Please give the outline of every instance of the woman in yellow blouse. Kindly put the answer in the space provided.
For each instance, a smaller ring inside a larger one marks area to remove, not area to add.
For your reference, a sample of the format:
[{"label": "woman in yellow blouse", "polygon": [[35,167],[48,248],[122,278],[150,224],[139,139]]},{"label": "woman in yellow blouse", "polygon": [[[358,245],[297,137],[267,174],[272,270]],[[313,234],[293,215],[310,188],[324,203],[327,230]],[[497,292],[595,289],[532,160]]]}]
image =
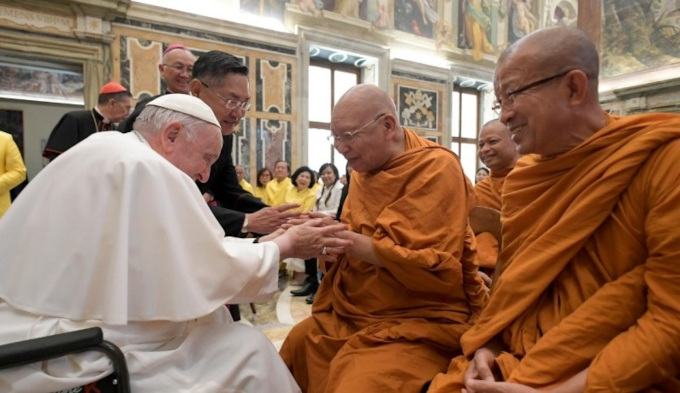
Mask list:
[{"label": "woman in yellow blouse", "polygon": [[272,180],[273,176],[272,172],[268,168],[264,167],[257,172],[256,181],[256,188],[255,186],[252,192],[254,196],[261,199],[266,204],[270,205],[270,202],[267,200],[266,185]]},{"label": "woman in yellow blouse", "polygon": [[292,187],[288,189],[285,198],[285,203],[299,203],[301,206],[297,209],[293,209],[298,211],[305,212],[312,211],[315,204],[316,194],[313,187],[316,182],[313,172],[308,166],[302,166],[295,171],[291,177]]}]

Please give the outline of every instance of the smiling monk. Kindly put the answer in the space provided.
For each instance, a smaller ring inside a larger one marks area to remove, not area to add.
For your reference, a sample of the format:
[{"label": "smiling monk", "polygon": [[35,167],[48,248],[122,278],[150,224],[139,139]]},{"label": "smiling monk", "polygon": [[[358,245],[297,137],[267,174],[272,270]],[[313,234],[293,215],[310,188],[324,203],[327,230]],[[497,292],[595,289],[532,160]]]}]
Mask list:
[{"label": "smiling monk", "polygon": [[487,305],[476,324],[460,339],[465,355],[453,360],[448,373],[435,377],[429,392],[532,392],[536,390],[560,392],[679,392],[680,388],[680,236],[680,173],[677,169],[677,159],[680,155],[680,115],[657,113],[617,118],[603,113],[598,100],[598,53],[590,39],[577,28],[555,27],[537,31],[512,44],[499,58],[494,82],[501,122],[507,125],[523,156],[505,180],[501,217],[503,225],[503,247],[500,257],[502,269]]},{"label": "smiling monk", "polygon": [[[478,158],[491,170],[490,175],[475,185],[475,192],[477,199],[477,205],[492,208],[496,210],[501,210],[501,194],[506,177],[514,167],[519,158],[519,154],[506,126],[497,119],[488,122],[483,126],[480,132],[478,146]],[[476,236],[478,257],[478,264],[489,276],[493,271],[497,262],[499,246],[498,242],[494,236],[487,232],[482,232]]]},{"label": "smiling monk", "polygon": [[474,264],[474,253],[471,249],[472,234],[467,223],[468,205],[472,192],[457,158],[451,151],[433,143],[400,126],[395,106],[390,97],[377,86],[360,85],[349,90],[337,103],[333,111],[331,126],[334,145],[346,158],[353,169],[350,188],[341,219],[350,229],[338,235],[354,242],[346,254],[339,257],[321,283],[310,317],[294,327],[282,346],[281,355],[303,391],[309,393],[329,392],[348,393],[416,392],[437,373],[445,370],[451,355],[460,354],[459,338],[485,303],[487,295]]}]

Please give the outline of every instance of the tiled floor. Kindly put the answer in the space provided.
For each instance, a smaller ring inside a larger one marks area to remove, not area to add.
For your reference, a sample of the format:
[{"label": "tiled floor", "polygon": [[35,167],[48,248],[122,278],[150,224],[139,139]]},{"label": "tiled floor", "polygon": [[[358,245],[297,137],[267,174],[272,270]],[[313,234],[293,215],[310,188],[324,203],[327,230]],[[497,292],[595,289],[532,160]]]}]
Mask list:
[{"label": "tiled floor", "polygon": [[241,318],[241,323],[251,325],[264,333],[273,343],[278,350],[291,328],[297,323],[311,315],[311,306],[305,303],[306,296],[298,297],[294,297],[289,293],[293,289],[299,289],[299,287],[292,287],[288,285],[289,282],[288,277],[281,277],[279,283],[279,293],[267,302],[255,304],[256,313],[253,314],[248,304],[244,304],[240,305]]}]

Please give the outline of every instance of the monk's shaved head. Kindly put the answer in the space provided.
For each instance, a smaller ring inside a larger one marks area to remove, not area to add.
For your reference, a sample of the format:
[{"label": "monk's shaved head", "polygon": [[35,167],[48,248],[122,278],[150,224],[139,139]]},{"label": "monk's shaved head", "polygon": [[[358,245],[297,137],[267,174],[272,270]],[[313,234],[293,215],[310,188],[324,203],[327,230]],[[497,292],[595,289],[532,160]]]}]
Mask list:
[{"label": "monk's shaved head", "polygon": [[500,109],[500,121],[507,126],[521,154],[533,153],[551,157],[566,152],[581,143],[605,124],[605,118],[599,105],[598,90],[599,63],[597,50],[587,35],[577,28],[558,26],[538,30],[513,43],[500,57],[494,76],[494,89]]},{"label": "monk's shaved head", "polygon": [[352,87],[339,99],[333,110],[331,124],[331,132],[336,138],[335,147],[347,160],[354,170],[360,173],[380,170],[386,162],[404,150],[404,131],[399,123],[395,104],[387,93],[379,87],[374,85],[365,84]]},{"label": "monk's shaved head", "polygon": [[550,74],[572,69],[582,70],[589,78],[591,89],[597,90],[599,71],[599,56],[596,48],[589,37],[580,29],[572,27],[555,26],[538,30],[515,42],[502,53],[498,61],[498,67],[510,59],[521,57],[525,66]]},{"label": "monk's shaved head", "polygon": [[333,112],[333,116],[341,115],[342,113],[351,111],[356,114],[363,113],[387,113],[396,116],[396,107],[390,96],[378,86],[367,84],[362,84],[351,88],[339,99],[334,108]]},{"label": "monk's shaved head", "polygon": [[506,126],[497,119],[487,122],[481,129],[478,141],[478,156],[483,163],[490,169],[492,173],[502,171],[508,169],[512,169],[519,158],[517,147],[511,138],[510,133]]}]

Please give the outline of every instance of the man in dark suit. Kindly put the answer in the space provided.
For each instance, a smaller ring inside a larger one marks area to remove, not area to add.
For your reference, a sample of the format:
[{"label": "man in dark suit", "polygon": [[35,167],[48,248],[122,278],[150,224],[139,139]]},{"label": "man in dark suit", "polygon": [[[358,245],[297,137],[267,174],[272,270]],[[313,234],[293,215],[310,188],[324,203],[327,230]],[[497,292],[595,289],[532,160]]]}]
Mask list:
[{"label": "man in dark suit", "polygon": [[99,91],[98,102],[96,106],[89,110],[83,110],[68,112],[62,117],[52,131],[49,137],[42,155],[51,161],[64,152],[93,133],[101,131],[114,130],[114,124],[119,122],[129,115],[132,106],[131,95],[127,89],[118,83],[111,82],[104,85]]},{"label": "man in dark suit", "polygon": [[196,58],[188,48],[180,44],[172,44],[167,47],[163,53],[162,60],[158,67],[161,77],[166,87],[162,94],[143,99],[138,102],[132,114],[118,125],[118,130],[125,133],[132,131],[132,127],[134,122],[138,116],[145,107],[147,103],[160,96],[160,95],[174,93],[188,94],[189,90],[189,84],[191,79],[193,68]]},{"label": "man in dark suit", "polygon": [[209,181],[198,186],[227,235],[235,236],[249,232],[264,234],[275,231],[290,218],[298,216],[297,212],[287,211],[296,206],[292,204],[273,207],[269,207],[240,187],[231,154],[233,143],[233,132],[250,107],[250,95],[248,75],[248,68],[237,58],[222,51],[211,51],[201,55],[194,65],[192,79],[190,83],[190,94],[199,98],[211,107],[222,127],[223,145],[221,155],[212,167]]}]

